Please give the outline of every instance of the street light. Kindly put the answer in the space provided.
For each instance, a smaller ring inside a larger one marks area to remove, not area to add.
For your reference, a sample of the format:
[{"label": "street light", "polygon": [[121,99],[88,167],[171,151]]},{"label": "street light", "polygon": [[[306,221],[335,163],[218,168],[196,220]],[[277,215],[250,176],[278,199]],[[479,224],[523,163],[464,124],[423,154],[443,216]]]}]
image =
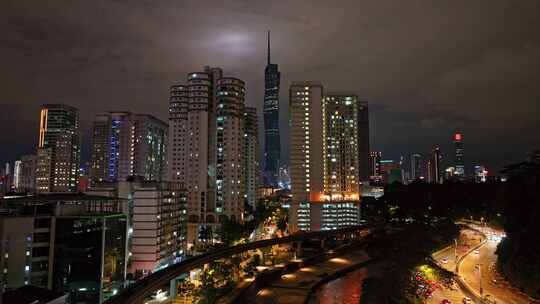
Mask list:
[{"label": "street light", "polygon": [[455,242],[455,246],[454,250],[455,260],[456,266],[458,261],[457,249],[458,245],[458,241],[456,237],[454,240]]},{"label": "street light", "polygon": [[480,293],[481,297],[483,295],[482,280],[482,275],[481,268],[482,264],[478,264],[479,278]]}]

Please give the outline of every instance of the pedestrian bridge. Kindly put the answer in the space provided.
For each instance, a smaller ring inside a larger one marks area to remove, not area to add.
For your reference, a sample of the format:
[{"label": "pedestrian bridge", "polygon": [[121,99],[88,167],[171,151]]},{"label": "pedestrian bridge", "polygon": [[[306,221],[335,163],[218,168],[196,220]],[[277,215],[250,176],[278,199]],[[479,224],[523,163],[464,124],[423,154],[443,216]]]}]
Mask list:
[{"label": "pedestrian bridge", "polygon": [[122,290],[116,295],[104,303],[109,304],[122,304],[129,303],[142,304],[153,293],[161,289],[165,286],[169,286],[171,281],[175,281],[177,278],[191,270],[202,267],[206,264],[216,260],[223,259],[249,251],[281,244],[296,244],[296,248],[301,248],[302,242],[311,241],[319,241],[323,244],[327,240],[361,239],[382,228],[380,224],[353,226],[340,229],[300,233],[284,237],[262,240],[238,245],[211,251],[204,254],[189,258],[183,261],[153,273],[143,278],[126,288]]}]

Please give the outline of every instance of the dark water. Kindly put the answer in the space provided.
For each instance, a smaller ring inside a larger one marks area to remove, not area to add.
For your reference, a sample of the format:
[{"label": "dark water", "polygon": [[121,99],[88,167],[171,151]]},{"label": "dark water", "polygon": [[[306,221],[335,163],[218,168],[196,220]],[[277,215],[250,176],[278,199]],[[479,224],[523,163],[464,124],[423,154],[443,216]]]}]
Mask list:
[{"label": "dark water", "polygon": [[367,268],[361,268],[335,280],[329,282],[320,289],[315,298],[311,303],[316,304],[316,303],[323,304],[359,304],[361,299],[362,291],[361,287],[364,279],[367,277]]}]

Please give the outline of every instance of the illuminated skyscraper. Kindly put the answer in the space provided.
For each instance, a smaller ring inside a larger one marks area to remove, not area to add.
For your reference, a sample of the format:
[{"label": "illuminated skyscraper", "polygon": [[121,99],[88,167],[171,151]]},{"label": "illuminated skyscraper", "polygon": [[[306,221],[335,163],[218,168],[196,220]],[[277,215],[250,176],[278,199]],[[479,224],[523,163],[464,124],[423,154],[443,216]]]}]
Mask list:
[{"label": "illuminated skyscraper", "polygon": [[138,176],[145,180],[161,181],[165,178],[166,170],[166,163],[168,125],[151,115],[135,114],[128,112],[109,112],[96,115],[94,122],[90,177],[92,183],[124,181],[130,176]]},{"label": "illuminated skyscraper", "polygon": [[290,124],[291,130],[290,165],[292,201],[289,211],[289,226],[291,231],[302,230],[319,230],[334,229],[345,226],[358,224],[359,216],[359,150],[358,117],[360,104],[356,95],[352,94],[340,93],[323,95],[323,86],[317,82],[293,82],[290,88]]},{"label": "illuminated skyscraper", "polygon": [[277,64],[272,64],[270,60],[270,31],[268,31],[267,65],[265,69],[265,88],[263,114],[264,114],[264,131],[265,137],[264,158],[264,169],[265,183],[273,187],[277,187],[278,183],[279,170],[280,166],[280,143],[279,120],[279,100],[280,74]]},{"label": "illuminated skyscraper", "polygon": [[453,142],[455,150],[455,161],[454,165],[455,167],[455,171],[454,175],[459,178],[461,178],[465,177],[465,169],[463,157],[464,155],[463,138],[463,134],[458,132],[454,134],[453,138]]},{"label": "illuminated skyscraper", "polygon": [[36,171],[37,192],[73,192],[77,191],[79,173],[80,151],[79,119],[78,110],[71,106],[60,104],[45,104],[41,106],[40,119],[40,126],[38,144],[38,163]]}]

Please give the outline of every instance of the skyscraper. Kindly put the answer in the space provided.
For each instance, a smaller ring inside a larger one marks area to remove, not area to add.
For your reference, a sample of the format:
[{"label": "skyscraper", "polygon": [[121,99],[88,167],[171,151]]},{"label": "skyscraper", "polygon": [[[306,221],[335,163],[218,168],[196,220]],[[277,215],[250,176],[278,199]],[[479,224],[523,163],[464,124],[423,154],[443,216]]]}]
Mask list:
[{"label": "skyscraper", "polygon": [[359,143],[358,117],[360,104],[357,96],[353,94],[339,93],[323,95],[323,86],[317,82],[293,82],[290,88],[290,125],[291,129],[290,148],[290,165],[292,200],[289,211],[289,226],[291,231],[302,230],[319,230],[334,229],[345,226],[358,224],[359,216]]},{"label": "skyscraper", "polygon": [[265,88],[263,114],[264,114],[264,128],[265,140],[264,155],[265,157],[264,168],[265,183],[276,188],[278,184],[278,180],[280,164],[280,144],[279,121],[279,100],[280,74],[277,64],[272,64],[270,58],[270,31],[268,31],[268,39],[267,62],[265,70]]},{"label": "skyscraper", "polygon": [[169,176],[174,181],[185,183],[187,195],[188,230],[186,235],[189,243],[208,239],[208,231],[216,227],[224,220],[242,221],[245,196],[245,152],[245,118],[244,113],[245,85],[242,80],[230,77],[223,77],[223,71],[219,68],[205,67],[203,72],[188,73],[187,85],[177,84],[171,87],[169,103],[170,138],[169,163],[170,168]]},{"label": "skyscraper", "polygon": [[462,142],[463,136],[463,134],[459,132],[456,132],[453,137],[453,142],[455,150],[455,164],[454,162],[455,170],[455,175],[459,178],[464,178],[465,176],[465,170],[463,157],[464,153],[463,140]]},{"label": "skyscraper", "polygon": [[41,106],[40,119],[40,125],[38,145],[38,162],[36,171],[37,189],[38,192],[72,192],[77,191],[79,173],[80,151],[79,119],[78,110],[71,106],[60,104],[45,104]]},{"label": "skyscraper", "polygon": [[244,113],[244,149],[245,157],[244,161],[245,163],[243,167],[245,171],[244,175],[245,181],[245,192],[247,203],[253,208],[255,208],[257,200],[258,184],[258,163],[257,159],[258,149],[258,129],[256,108],[250,107],[246,107]]},{"label": "skyscraper", "polygon": [[13,177],[13,185],[17,192],[21,187],[21,182],[22,166],[22,162],[21,160],[17,160],[14,164]]},{"label": "skyscraper", "polygon": [[90,177],[92,183],[106,182],[125,181],[128,176],[138,176],[146,180],[160,181],[166,177],[166,158],[168,139],[168,125],[151,115],[135,114],[128,112],[109,112],[96,115],[94,122]]},{"label": "skyscraper", "polygon": [[36,167],[37,155],[23,155],[21,158],[21,173],[19,185],[20,185],[19,190],[21,192],[35,192],[36,186],[35,181],[36,183]]},{"label": "skyscraper", "polygon": [[440,150],[438,146],[433,148],[430,159],[428,161],[428,182],[441,184],[443,181],[443,177],[444,171],[441,164],[442,160],[442,156]]},{"label": "skyscraper", "polygon": [[410,163],[411,165],[411,174],[410,176],[411,180],[417,180],[424,179],[424,176],[422,168],[422,156],[416,153],[411,155]]},{"label": "skyscraper", "polygon": [[325,95],[323,102],[323,137],[324,141],[323,146],[324,166],[324,188],[327,193],[348,195],[352,193],[358,193],[360,170],[360,164],[359,141],[361,137],[359,130],[358,119],[359,109],[360,105],[357,96],[353,94],[342,94],[330,93]]},{"label": "skyscraper", "polygon": [[360,181],[368,181],[371,175],[370,172],[370,140],[369,117],[369,107],[367,101],[358,101],[358,115],[357,119],[358,129],[358,159],[359,163],[358,165],[359,175]]},{"label": "skyscraper", "polygon": [[381,168],[382,152],[372,151],[370,153],[369,165],[370,179],[375,181],[377,180],[381,180],[382,176],[382,173],[380,169]]}]

